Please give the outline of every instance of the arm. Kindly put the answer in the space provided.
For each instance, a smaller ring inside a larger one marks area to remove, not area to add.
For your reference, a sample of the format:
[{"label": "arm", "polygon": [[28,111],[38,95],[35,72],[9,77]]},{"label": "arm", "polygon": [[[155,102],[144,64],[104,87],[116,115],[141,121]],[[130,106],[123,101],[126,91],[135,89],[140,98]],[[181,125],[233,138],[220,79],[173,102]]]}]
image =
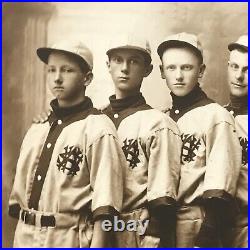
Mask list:
[{"label": "arm", "polygon": [[174,122],[169,129],[166,124],[166,128],[157,131],[152,139],[150,147],[150,152],[148,172],[148,189],[149,209],[151,217],[151,220],[156,220],[159,224],[159,230],[161,241],[161,247],[173,247],[174,245],[175,232],[176,214],[176,203],[178,184],[179,184],[180,166],[181,138],[180,139],[178,128]]},{"label": "arm", "polygon": [[107,232],[102,229],[102,224],[103,220],[102,219],[98,219],[100,220],[95,221],[94,225],[93,236],[90,247],[93,248],[102,248],[111,247],[109,246],[110,238],[110,232]]},{"label": "arm", "polygon": [[220,243],[220,237],[224,230],[228,229],[232,224],[232,220],[236,211],[236,208],[234,199],[240,168],[240,161],[241,157],[239,141],[236,135],[233,123],[223,121],[225,122],[220,122],[213,126],[208,132],[206,136],[207,150],[207,166],[204,183],[204,191],[203,195],[205,212],[205,218],[197,238],[196,246],[203,247],[217,247]]}]

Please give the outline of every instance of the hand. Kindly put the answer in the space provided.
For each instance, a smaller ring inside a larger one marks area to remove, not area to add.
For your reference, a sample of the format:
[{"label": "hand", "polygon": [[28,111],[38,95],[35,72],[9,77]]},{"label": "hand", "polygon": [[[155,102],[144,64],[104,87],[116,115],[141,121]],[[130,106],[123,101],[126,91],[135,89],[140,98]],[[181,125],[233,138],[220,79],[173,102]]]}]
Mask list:
[{"label": "hand", "polygon": [[40,114],[34,117],[33,119],[33,123],[43,123],[48,120],[48,118],[50,115],[52,111],[53,110],[49,109],[45,111],[44,111]]}]

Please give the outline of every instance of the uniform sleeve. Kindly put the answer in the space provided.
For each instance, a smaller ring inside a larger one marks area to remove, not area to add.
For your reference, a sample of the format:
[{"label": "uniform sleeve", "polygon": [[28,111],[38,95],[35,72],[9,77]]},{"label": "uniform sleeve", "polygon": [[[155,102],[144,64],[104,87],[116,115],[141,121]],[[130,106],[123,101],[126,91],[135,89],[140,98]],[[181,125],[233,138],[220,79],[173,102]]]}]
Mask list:
[{"label": "uniform sleeve", "polygon": [[154,136],[151,137],[149,141],[150,145],[149,149],[148,176],[148,188],[147,192],[150,210],[154,210],[158,207],[167,206],[175,203],[177,196],[177,190],[179,182],[180,170],[180,163],[181,141],[177,127],[173,130],[169,128],[163,128],[155,132]]},{"label": "uniform sleeve", "polygon": [[111,135],[105,135],[95,141],[89,148],[87,155],[87,159],[90,169],[90,183],[93,190],[92,203],[93,218],[96,220],[101,216],[111,216],[116,214],[120,211],[122,206],[123,192],[123,170],[122,166],[127,163],[125,163],[125,159],[122,151],[117,140],[114,136],[110,134]]},{"label": "uniform sleeve", "polygon": [[225,122],[220,122],[213,126],[208,132],[206,136],[206,147],[207,151],[206,154],[207,164],[204,183],[204,192],[203,197],[208,198],[215,197],[227,199],[235,195],[237,182],[240,170],[241,160],[241,151],[240,146],[233,123]]},{"label": "uniform sleeve", "polygon": [[18,218],[21,207],[25,207],[25,205],[23,197],[25,197],[26,191],[26,180],[28,173],[28,164],[25,164],[25,160],[23,159],[23,155],[22,151],[25,150],[25,146],[28,142],[29,144],[30,136],[30,132],[32,128],[32,126],[27,132],[22,142],[22,144],[20,148],[20,152],[19,157],[17,163],[16,171],[13,186],[10,194],[9,201],[9,215],[13,217]]}]

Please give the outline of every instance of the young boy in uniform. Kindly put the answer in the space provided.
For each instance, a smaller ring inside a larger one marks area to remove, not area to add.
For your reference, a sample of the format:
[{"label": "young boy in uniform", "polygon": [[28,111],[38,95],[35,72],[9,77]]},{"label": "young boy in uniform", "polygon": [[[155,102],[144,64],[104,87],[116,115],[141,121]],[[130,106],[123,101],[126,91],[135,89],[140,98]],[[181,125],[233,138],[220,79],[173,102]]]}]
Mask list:
[{"label": "young boy in uniform", "polygon": [[14,237],[14,247],[91,247],[104,247],[108,236],[101,228],[101,223],[104,218],[113,216],[121,209],[123,188],[122,166],[125,162],[125,158],[119,146],[115,128],[110,120],[94,108],[91,100],[85,94],[86,86],[90,84],[92,77],[93,60],[91,51],[81,42],[62,41],[52,47],[40,48],[36,51],[38,56],[48,67],[48,85],[56,99],[51,101],[52,113],[45,122],[32,124],[23,141],[18,161],[15,179],[9,203],[9,211],[10,215],[19,219]]},{"label": "young boy in uniform", "polygon": [[239,211],[235,218],[235,223],[231,232],[226,238],[227,242],[227,247],[248,247],[248,35],[243,35],[235,42],[229,44],[228,48],[230,52],[230,56],[228,64],[228,81],[230,92],[230,102],[225,108],[234,116],[236,129],[242,150],[241,168],[237,186],[236,198],[239,209]]},{"label": "young boy in uniform", "polygon": [[176,193],[179,181],[181,142],[177,125],[172,120],[159,111],[154,109],[147,104],[140,91],[141,86],[143,79],[151,73],[153,67],[151,63],[151,54],[149,43],[144,39],[135,35],[131,36],[126,34],[118,37],[111,42],[112,44],[107,52],[108,58],[107,66],[115,86],[115,94],[109,98],[110,104],[103,112],[109,116],[116,126],[121,145],[127,161],[127,165],[124,169],[125,173],[124,194],[123,207],[121,219],[125,221],[134,220],[149,221],[145,234],[140,236],[138,232],[130,232],[126,231],[116,234],[116,247],[156,247],[163,246],[167,247],[174,246]]},{"label": "young boy in uniform", "polygon": [[236,183],[239,173],[241,155],[238,153],[240,147],[236,133],[233,118],[220,106],[209,99],[199,86],[198,79],[202,77],[205,69],[201,45],[196,36],[188,33],[181,33],[168,36],[158,47],[157,51],[163,64],[160,67],[162,78],[165,79],[170,90],[173,102],[173,106],[169,111],[170,115],[177,123],[182,135],[181,170],[180,183],[178,191],[177,229],[176,233],[177,241],[176,247],[219,247],[221,234],[229,224],[232,217],[232,212],[234,205],[234,197],[236,189]]}]

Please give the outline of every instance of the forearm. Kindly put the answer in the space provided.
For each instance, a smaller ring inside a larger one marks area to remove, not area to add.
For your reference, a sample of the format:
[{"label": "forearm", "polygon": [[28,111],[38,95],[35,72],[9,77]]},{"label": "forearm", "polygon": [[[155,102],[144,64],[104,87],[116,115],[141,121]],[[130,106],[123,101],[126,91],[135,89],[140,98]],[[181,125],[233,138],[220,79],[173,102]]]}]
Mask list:
[{"label": "forearm", "polygon": [[109,240],[110,232],[107,232],[102,229],[102,224],[103,220],[101,218],[94,223],[93,235],[90,247],[93,248],[102,248],[109,247]]}]

